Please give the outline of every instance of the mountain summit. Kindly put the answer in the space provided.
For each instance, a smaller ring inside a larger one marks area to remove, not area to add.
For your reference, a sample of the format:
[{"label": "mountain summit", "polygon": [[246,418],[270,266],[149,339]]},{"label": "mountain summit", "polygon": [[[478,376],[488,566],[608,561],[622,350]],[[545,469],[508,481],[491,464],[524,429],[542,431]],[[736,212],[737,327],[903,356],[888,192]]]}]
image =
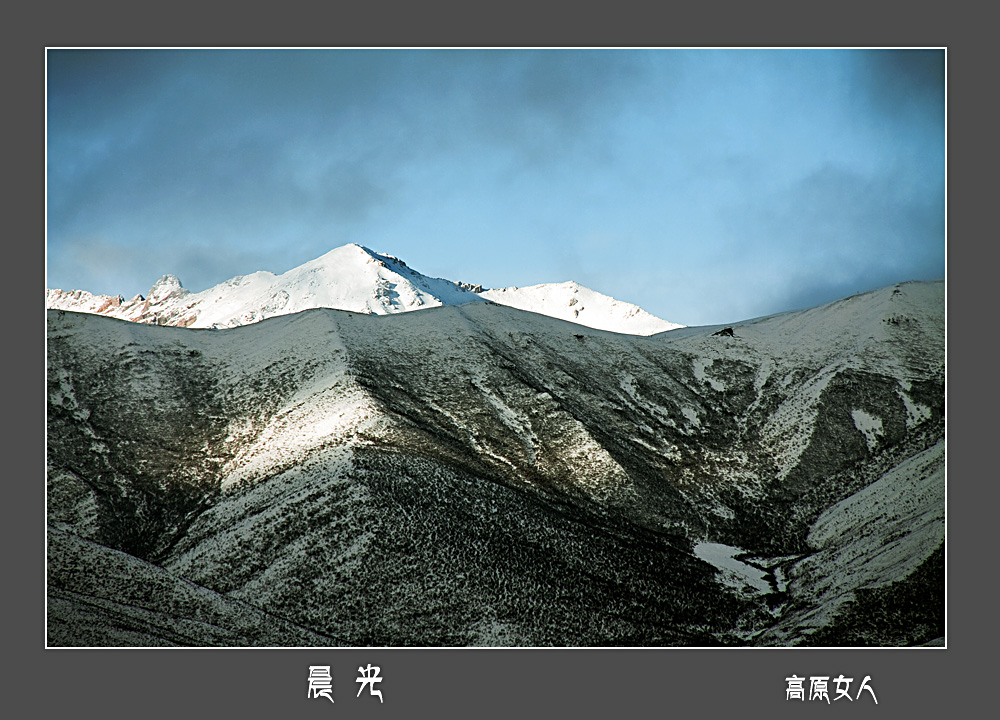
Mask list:
[{"label": "mountain summit", "polygon": [[98,314],[140,323],[197,328],[225,328],[251,324],[267,318],[318,308],[331,308],[366,314],[384,315],[434,307],[489,301],[599,329],[626,334],[649,335],[683,326],[656,318],[638,307],[601,294],[572,282],[483,291],[481,286],[428,277],[408,267],[401,259],[350,243],[279,275],[265,271],[235,277],[197,294],[184,289],[176,276],[166,274],[152,286],[146,299],[140,295],[127,301],[121,296],[93,295],[84,291],[46,290],[46,309],[68,310]]}]

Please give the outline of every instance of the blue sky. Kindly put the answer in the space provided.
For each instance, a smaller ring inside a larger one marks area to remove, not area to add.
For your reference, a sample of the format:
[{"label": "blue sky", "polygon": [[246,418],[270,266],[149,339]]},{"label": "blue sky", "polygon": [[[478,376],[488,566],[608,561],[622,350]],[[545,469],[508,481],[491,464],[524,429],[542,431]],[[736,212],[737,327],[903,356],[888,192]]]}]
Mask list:
[{"label": "blue sky", "polygon": [[944,50],[49,50],[47,57],[47,287],[131,296],[146,291],[164,273],[175,273],[192,292],[258,269],[281,273],[350,241],[398,256],[423,274],[496,287],[571,280],[635,304],[667,320],[691,325],[723,323],[814,305],[903,280],[943,278],[945,257]]}]

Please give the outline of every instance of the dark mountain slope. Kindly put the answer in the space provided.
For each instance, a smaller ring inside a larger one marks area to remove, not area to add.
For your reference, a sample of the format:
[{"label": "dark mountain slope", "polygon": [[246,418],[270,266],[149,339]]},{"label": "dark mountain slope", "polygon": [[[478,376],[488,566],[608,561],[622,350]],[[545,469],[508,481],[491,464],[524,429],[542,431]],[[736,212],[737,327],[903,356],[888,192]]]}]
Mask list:
[{"label": "dark mountain slope", "polygon": [[[236,602],[247,614],[205,644],[240,644],[255,611],[317,634],[289,636],[289,644],[390,645],[708,645],[720,643],[794,644],[826,624],[858,587],[877,587],[908,577],[943,539],[944,336],[942,283],[910,283],[813,309],[734,325],[732,337],[715,335],[718,328],[687,328],[649,337],[616,335],[484,302],[381,317],[318,309],[221,331],[135,325],[97,316],[49,311],[49,526],[153,564],[160,571]],[[746,549],[774,578],[775,592],[765,596],[698,559],[691,550],[704,541]],[[67,587],[73,570],[50,560],[50,589]],[[108,645],[122,638],[119,625],[107,620]],[[176,643],[180,629],[150,633]],[[83,643],[100,644],[92,625]],[[63,627],[58,642],[74,643]]]}]

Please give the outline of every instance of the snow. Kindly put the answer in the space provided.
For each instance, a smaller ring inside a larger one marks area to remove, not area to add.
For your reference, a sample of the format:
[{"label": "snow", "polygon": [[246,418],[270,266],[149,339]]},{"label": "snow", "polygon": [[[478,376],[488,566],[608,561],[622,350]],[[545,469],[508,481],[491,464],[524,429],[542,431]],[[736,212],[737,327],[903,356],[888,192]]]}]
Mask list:
[{"label": "snow", "polygon": [[[222,495],[199,523],[215,523],[222,529],[201,545],[178,552],[169,569],[202,578],[230,572],[220,547],[238,548],[282,520],[269,506],[292,501],[303,508],[318,489],[337,489],[338,501],[352,511],[367,505],[368,487],[354,475],[355,459],[409,426],[372,387],[409,392],[416,410],[431,410],[435,429],[525,484],[553,478],[606,505],[645,511],[651,503],[621,460],[634,450],[664,460],[656,469],[712,518],[733,519],[738,497],[715,490],[695,474],[694,442],[716,430],[722,391],[763,408],[761,453],[774,460],[774,475],[749,472],[737,446],[706,455],[712,482],[748,497],[763,493],[764,483],[780,483],[812,436],[829,381],[844,369],[868,368],[895,379],[909,427],[928,421],[933,411],[908,395],[930,378],[943,375],[943,335],[934,312],[943,299],[943,283],[904,284],[815,309],[734,323],[734,337],[713,336],[714,328],[683,328],[649,337],[623,337],[577,325],[595,305],[588,299],[572,321],[502,307],[448,281],[425,278],[391,257],[349,245],[281,276],[262,272],[229,280],[208,307],[189,303],[198,296],[165,278],[149,294],[177,304],[179,319],[190,313],[263,324],[219,330],[145,326],[72,314],[50,313],[50,340],[77,331],[99,364],[106,347],[124,356],[180,346],[212,370],[231,417],[220,448],[205,449],[219,456]],[[778,589],[831,600],[827,615],[858,586],[875,586],[906,575],[941,542],[944,518],[943,444],[888,471],[863,490],[822,512],[807,541],[817,552],[804,559],[739,561],[740,547],[699,542],[694,553],[720,570],[719,581],[741,592],[771,592],[760,565],[775,572]],[[280,578],[292,576],[308,544],[293,537],[254,581],[237,588],[232,596],[249,601],[280,592]],[[83,381],[58,366],[51,369],[49,402],[80,423],[94,422],[73,392],[84,398]],[[150,407],[175,401],[162,390],[164,379],[146,371],[128,379],[130,393]],[[850,413],[855,427],[876,450],[884,424],[861,395]],[[621,446],[609,445],[582,409],[628,407],[627,424],[607,413]],[[330,555],[340,567],[352,567],[372,540],[367,529],[335,546]],[[53,292],[53,302],[99,306],[103,301],[86,294]],[[357,302],[346,311],[293,309],[317,300],[334,301]],[[900,344],[889,318],[906,317],[913,340]],[[78,502],[65,512],[65,521],[94,514],[93,506]],[[484,639],[503,634],[502,622],[487,617],[481,629]],[[254,381],[276,382],[275,392],[254,389]],[[838,406],[838,421],[847,422],[847,407]],[[108,452],[94,435],[93,453]],[[351,289],[349,276],[369,278]],[[133,310],[146,300],[119,303]],[[79,482],[62,472],[60,482]]]},{"label": "snow", "polygon": [[326,307],[370,314],[386,314],[476,300],[471,295],[445,280],[427,278],[405,277],[397,271],[399,264],[357,245],[346,245],[278,276],[263,271],[244,277],[235,285],[224,283],[194,296],[204,307],[193,327],[232,326],[318,307]]},{"label": "snow", "polygon": [[[796,464],[811,439],[824,390],[839,371],[870,362],[881,342],[866,342],[873,334],[893,331],[893,326],[879,321],[879,312],[892,312],[913,318],[910,328],[927,325],[928,331],[903,362],[889,362],[911,426],[929,418],[931,411],[904,392],[928,374],[943,373],[943,363],[935,366],[935,306],[943,301],[943,283],[902,284],[902,298],[889,288],[815,309],[734,323],[734,338],[711,336],[716,327],[679,329],[632,341],[629,352],[607,332],[565,325],[568,321],[500,308],[477,299],[457,307],[436,306],[419,313],[387,312],[361,318],[327,310],[268,318],[266,325],[217,330],[160,327],[155,334],[165,346],[180,342],[203,355],[238,396],[250,379],[308,366],[309,378],[294,376],[294,392],[262,415],[242,417],[230,424],[226,447],[234,449],[222,473],[225,490],[273,475],[323,449],[356,445],[382,432],[384,413],[351,375],[348,355],[361,346],[385,353],[392,363],[426,363],[433,358],[441,374],[463,372],[486,410],[517,444],[485,436],[470,439],[480,452],[507,465],[563,463],[589,470],[584,491],[595,496],[628,495],[632,481],[584,425],[567,417],[557,425],[562,439],[557,453],[542,446],[538,432],[566,412],[553,398],[565,396],[568,388],[550,380],[531,385],[531,397],[522,397],[498,379],[507,377],[494,356],[467,355],[479,345],[455,345],[463,339],[485,336],[500,339],[513,353],[556,359],[558,369],[589,358],[613,368],[614,401],[637,411],[630,442],[676,464],[683,453],[657,430],[683,424],[682,436],[712,431],[712,411],[696,394],[665,398],[662,379],[652,375],[647,358],[671,356],[687,366],[700,391],[740,388],[740,381],[722,373],[736,357],[747,366],[758,403],[777,398],[777,407],[767,412],[761,429],[761,450],[774,460],[774,477],[745,476],[738,458],[720,455],[718,468],[748,496],[764,482],[779,482]],[[297,281],[282,288],[293,302],[295,288],[331,293],[316,277],[357,271],[388,279],[390,272],[413,279],[414,293],[430,282],[392,258],[349,246],[349,253],[333,252],[299,269]],[[126,322],[87,324],[95,347],[145,347],[152,329]],[[73,377],[59,368],[49,401],[85,419],[73,396]],[[460,403],[442,395],[428,398],[438,413],[463,434],[471,422]],[[883,419],[856,407],[851,419],[873,449],[880,441]],[[246,293],[263,284],[273,288],[277,276],[262,272],[229,280],[230,287]],[[131,379],[137,396],[158,400],[160,377],[142,375]],[[446,281],[440,281],[454,297],[476,296]],[[875,307],[875,321],[866,321],[859,300]],[[359,341],[381,327],[378,344]],[[77,323],[69,312],[57,325],[69,328]],[[724,517],[730,512],[721,501],[712,511]],[[58,298],[87,298],[84,293],[61,293]],[[707,493],[697,482],[691,492]],[[220,295],[218,304],[233,301]]]},{"label": "snow", "polygon": [[151,288],[149,292],[149,297],[150,301],[161,301],[175,295],[182,295],[188,292],[183,289],[179,279],[175,275],[168,274],[161,277]]},{"label": "snow", "polygon": [[856,428],[865,436],[869,451],[874,450],[878,444],[879,438],[884,435],[882,419],[859,409],[854,409],[851,414]]},{"label": "snow", "polygon": [[748,587],[765,594],[771,592],[772,588],[765,578],[766,574],[763,570],[753,567],[735,558],[736,555],[746,553],[742,549],[724,544],[708,542],[696,543],[693,553],[700,559],[716,567],[720,572],[720,581],[727,586],[739,589]]},{"label": "snow", "polygon": [[713,389],[720,392],[725,392],[726,386],[724,382],[715,377],[709,376],[706,371],[712,366],[714,359],[708,358],[696,358],[693,362],[693,372],[697,380],[701,383],[708,382]]},{"label": "snow", "polygon": [[853,598],[856,587],[878,587],[907,576],[940,545],[945,535],[945,441],[941,440],[934,446],[905,460],[865,488],[825,510],[813,525],[807,540],[808,544],[817,551],[792,566],[788,580],[792,588],[824,599],[824,610],[795,614],[789,620],[789,625],[802,624],[817,626],[831,617],[839,605]]},{"label": "snow", "polygon": [[681,410],[687,421],[698,428],[700,425],[700,420],[696,409],[684,405]]},{"label": "snow", "polygon": [[[929,419],[932,415],[930,408],[913,401],[906,392],[900,391],[899,394],[904,404],[907,413],[906,422],[907,428],[913,427]],[[909,383],[907,383],[903,390],[910,390]]]},{"label": "snow", "polygon": [[[832,379],[845,370],[857,370],[894,377],[905,392],[914,380],[944,376],[944,282],[905,282],[809,309],[793,311],[726,325],[679,328],[652,338],[666,349],[690,354],[693,373],[698,382],[713,381],[712,366],[715,359],[733,356],[734,348],[742,362],[757,366],[754,386],[759,398],[775,397],[765,386],[768,381],[778,381],[782,399],[777,412],[769,413],[761,431],[763,443],[776,462],[776,479],[783,479],[799,461],[811,438],[822,396]],[[880,420],[866,414],[856,416],[855,423],[872,449],[881,434]],[[930,417],[930,410],[904,397],[911,426]],[[816,372],[799,381],[791,368],[816,368]],[[907,332],[906,351],[896,350],[898,332]],[[724,327],[733,326],[734,337],[718,337],[711,334]],[[892,322],[902,317],[905,327]]]},{"label": "snow", "polygon": [[593,291],[574,282],[482,291],[481,287],[421,275],[396,258],[352,243],[332,250],[322,256],[279,275],[265,271],[234,277],[202,292],[190,293],[175,275],[164,275],[152,287],[146,300],[138,296],[130,300],[112,296],[95,296],[83,291],[46,290],[46,308],[93,313],[138,322],[197,328],[230,328],[259,322],[268,318],[323,307],[367,314],[385,315],[443,306],[490,301],[591,327],[625,334],[650,335],[683,326],[656,318],[640,308]]},{"label": "snow", "polygon": [[525,287],[512,287],[487,290],[481,293],[482,297],[500,304],[565,320],[597,329],[636,335],[650,335],[683,327],[683,325],[662,320],[632,304],[615,299],[584,287],[573,281],[544,284]]},{"label": "snow", "polygon": [[[906,390],[908,381],[926,378],[927,374],[943,374],[943,367],[927,364],[944,355],[944,282],[908,282],[872,291],[806,310],[792,311],[730,324],[734,331],[734,338],[713,337],[711,333],[726,326],[689,327],[672,331],[662,338],[698,357],[709,358],[719,355],[720,348],[738,347],[742,356],[770,369],[786,365],[785,358],[772,355],[773,348],[778,347],[796,361],[812,367],[834,366],[838,368],[863,370],[895,376]],[[898,326],[889,321],[900,316],[906,317],[909,336],[918,335],[923,345],[912,366],[899,360],[898,353],[890,353]]]}]

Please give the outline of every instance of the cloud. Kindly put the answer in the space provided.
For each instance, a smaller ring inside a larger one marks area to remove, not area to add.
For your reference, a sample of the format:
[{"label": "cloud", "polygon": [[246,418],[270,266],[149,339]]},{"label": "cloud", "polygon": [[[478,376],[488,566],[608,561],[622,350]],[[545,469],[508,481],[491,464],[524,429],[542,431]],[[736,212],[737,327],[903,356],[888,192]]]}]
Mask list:
[{"label": "cloud", "polygon": [[944,223],[943,182],[910,182],[905,174],[891,168],[872,174],[828,163],[768,197],[730,207],[726,214],[730,237],[726,264],[733,268],[742,267],[750,277],[770,277],[766,293],[771,299],[762,306],[767,313],[818,304],[860,291],[913,279],[930,279],[944,276]]},{"label": "cloud", "polygon": [[137,294],[147,295],[150,288],[164,273],[177,275],[185,288],[197,292],[236,275],[249,273],[264,269],[281,272],[290,268],[276,266],[272,255],[236,244],[227,246],[182,241],[118,242],[106,237],[90,237],[84,242],[75,242],[49,252],[47,260],[47,287],[68,290],[82,289],[97,294],[123,295],[130,298]]},{"label": "cloud", "polygon": [[407,185],[408,177],[444,177],[461,188],[463,178],[450,174],[457,162],[494,162],[499,154],[521,169],[562,163],[568,152],[586,158],[638,70],[630,54],[594,52],[406,51],[55,51],[49,55],[49,186],[50,232],[83,235],[104,231],[107,217],[134,218],[132,233],[143,235],[157,225],[199,226],[215,231],[228,225],[264,235],[296,216],[335,228],[364,221],[372,212],[411,199],[422,190]]},{"label": "cloud", "polygon": [[[684,318],[670,304],[663,312],[682,323],[709,309],[727,320],[809,294],[795,282],[847,289],[868,277],[896,281],[943,268],[943,108],[941,52],[737,52],[484,50],[330,51],[49,51],[48,236],[52,278],[76,268],[90,277],[141,278],[140,293],[163,272],[174,272],[193,291],[258,268],[281,272],[347,241],[376,245],[432,272],[497,284],[555,281],[564,273],[633,302],[632,287],[697,308]],[[620,268],[636,262],[637,254],[648,282]],[[677,278],[662,282],[665,265]]]},{"label": "cloud", "polygon": [[857,53],[859,80],[874,105],[887,112],[898,113],[902,105],[911,104],[943,108],[945,85],[945,50],[869,50]]},{"label": "cloud", "polygon": [[774,313],[790,310],[811,308],[845,298],[855,294],[886,287],[910,280],[933,280],[941,278],[943,274],[930,274],[917,278],[901,279],[899,275],[888,271],[882,267],[875,267],[868,269],[864,269],[848,277],[844,276],[831,277],[821,273],[802,274],[786,285],[779,288],[780,292],[775,293],[771,301],[772,307],[767,313]]}]

